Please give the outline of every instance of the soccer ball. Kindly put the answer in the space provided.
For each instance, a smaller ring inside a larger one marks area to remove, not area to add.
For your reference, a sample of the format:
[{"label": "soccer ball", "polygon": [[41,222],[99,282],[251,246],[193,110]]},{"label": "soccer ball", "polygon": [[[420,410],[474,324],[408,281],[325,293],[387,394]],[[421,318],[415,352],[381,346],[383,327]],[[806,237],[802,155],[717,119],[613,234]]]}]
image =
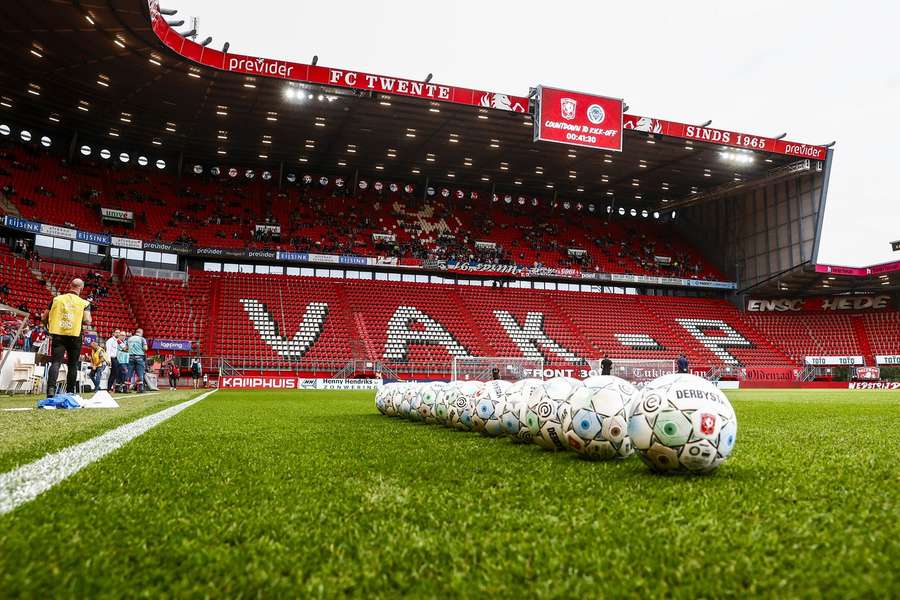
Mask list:
[{"label": "soccer ball", "polygon": [[420,393],[424,385],[419,383],[413,383],[411,387],[409,404],[410,406],[408,417],[412,422],[421,421],[421,417],[419,411],[419,406],[421,398]]},{"label": "soccer ball", "polygon": [[437,418],[435,410],[438,396],[442,388],[446,385],[442,382],[433,382],[421,385],[418,394],[418,409],[419,419],[429,424],[437,423]]},{"label": "soccer ball", "polygon": [[636,390],[631,384],[624,380],[613,376],[596,376],[584,380],[583,387],[577,389],[569,399],[570,411],[568,417],[562,425],[567,445],[582,456],[591,459],[606,459],[630,456],[633,452],[631,441],[627,434],[627,408]]},{"label": "soccer ball", "polygon": [[450,427],[464,431],[471,431],[473,427],[472,417],[475,409],[475,395],[483,385],[480,381],[462,381],[457,384],[449,395],[448,423]]},{"label": "soccer ball", "polygon": [[397,408],[404,383],[399,382],[394,382],[384,387],[390,387],[385,392],[383,398],[384,414],[388,416],[398,416]]},{"label": "soccer ball", "polygon": [[451,381],[438,390],[436,398],[434,411],[437,423],[442,425],[449,426],[449,414],[450,402],[453,396],[453,391],[461,381]]},{"label": "soccer ball", "polygon": [[403,384],[403,386],[394,398],[397,405],[397,415],[403,418],[409,418],[412,398],[415,396],[417,384],[413,382],[408,382]]},{"label": "soccer ball", "polygon": [[671,374],[655,379],[646,385],[633,405],[629,416],[628,433],[635,449],[643,461],[655,472],[682,471],[706,473],[713,471],[731,454],[736,440],[737,419],[729,400],[717,387],[704,379],[691,374]]},{"label": "soccer ball", "polygon": [[522,419],[523,415],[521,407],[527,404],[535,394],[542,393],[543,381],[529,378],[516,381],[506,391],[503,405],[500,408],[500,420],[502,432],[510,437],[514,443],[530,443],[532,439],[531,431]]},{"label": "soccer ball", "polygon": [[396,385],[393,383],[389,383],[382,386],[376,391],[375,400],[375,407],[382,415],[386,414],[386,398],[391,390],[391,386]]},{"label": "soccer ball", "polygon": [[512,385],[508,382],[503,380],[492,380],[485,383],[475,394],[475,407],[472,417],[473,429],[486,436],[495,437],[502,435],[500,416],[505,399],[505,392]]},{"label": "soccer ball", "polygon": [[563,424],[568,417],[570,411],[569,400],[577,390],[583,387],[582,383],[575,379],[567,377],[556,377],[544,382],[540,393],[534,394],[528,404],[522,406],[521,410],[524,415],[522,419],[528,427],[535,443],[547,450],[563,450],[567,448],[563,431]]}]

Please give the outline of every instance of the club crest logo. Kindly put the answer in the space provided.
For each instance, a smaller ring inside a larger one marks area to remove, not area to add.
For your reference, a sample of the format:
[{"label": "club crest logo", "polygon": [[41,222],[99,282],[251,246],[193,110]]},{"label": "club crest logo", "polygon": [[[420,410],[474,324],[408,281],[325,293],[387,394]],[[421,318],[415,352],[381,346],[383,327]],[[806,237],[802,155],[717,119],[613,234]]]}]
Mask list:
[{"label": "club crest logo", "polygon": [[660,133],[662,130],[662,125],[660,121],[646,117],[634,118],[636,117],[630,117],[625,120],[624,128],[651,133]]},{"label": "club crest logo", "polygon": [[563,98],[560,100],[561,108],[561,115],[564,119],[568,120],[572,120],[575,118],[576,114],[577,103],[575,99],[569,98]]},{"label": "club crest logo", "polygon": [[598,124],[602,123],[605,119],[605,111],[599,104],[593,104],[589,106],[587,111],[587,115],[590,122],[594,124]]},{"label": "club crest logo", "polygon": [[702,413],[700,419],[700,430],[703,435],[712,435],[715,430],[715,424],[716,420],[714,415],[707,413]]}]

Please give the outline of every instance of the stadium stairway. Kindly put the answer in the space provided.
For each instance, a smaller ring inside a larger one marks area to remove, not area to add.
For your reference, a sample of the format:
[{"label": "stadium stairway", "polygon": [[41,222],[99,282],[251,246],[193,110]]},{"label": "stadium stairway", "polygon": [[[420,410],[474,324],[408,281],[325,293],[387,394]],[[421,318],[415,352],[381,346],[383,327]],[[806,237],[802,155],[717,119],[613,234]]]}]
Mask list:
[{"label": "stadium stairway", "polygon": [[363,347],[367,358],[373,360],[380,359],[380,355],[373,344],[368,332],[363,315],[360,313],[353,313],[353,319],[355,323],[357,331],[363,343]]},{"label": "stadium stairway", "polygon": [[867,335],[864,316],[860,314],[854,314],[849,317],[856,340],[857,344],[863,357],[865,365],[873,366],[876,364],[874,354]]},{"label": "stadium stairway", "polygon": [[204,316],[206,324],[205,333],[200,337],[201,343],[200,348],[202,352],[208,355],[213,353],[220,331],[217,325],[220,321],[221,309],[221,281],[219,277],[204,277],[200,275],[190,277],[194,281],[203,281],[207,290],[207,297],[208,299]]}]

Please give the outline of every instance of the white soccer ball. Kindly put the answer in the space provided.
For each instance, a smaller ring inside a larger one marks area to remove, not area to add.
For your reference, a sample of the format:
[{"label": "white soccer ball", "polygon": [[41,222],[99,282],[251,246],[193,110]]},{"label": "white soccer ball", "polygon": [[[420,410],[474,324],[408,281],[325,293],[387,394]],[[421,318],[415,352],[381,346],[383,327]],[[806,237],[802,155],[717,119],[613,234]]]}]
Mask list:
[{"label": "white soccer ball", "polygon": [[732,453],[736,438],[737,419],[729,400],[715,385],[700,377],[689,374],[671,374],[655,379],[646,385],[633,405],[629,419],[628,433],[635,449],[644,462],[654,471],[661,472],[677,471],[712,472]]},{"label": "white soccer ball", "polygon": [[419,406],[421,398],[420,393],[425,384],[414,383],[410,392],[409,409],[408,418],[413,422],[421,421],[421,416],[419,412]]},{"label": "white soccer ball", "polygon": [[405,384],[401,382],[394,382],[385,387],[391,386],[385,392],[383,398],[384,414],[388,416],[398,416],[397,410],[403,388]]},{"label": "white soccer ball", "polygon": [[417,407],[419,415],[419,420],[429,424],[433,424],[437,422],[437,418],[435,410],[438,396],[441,390],[446,384],[442,382],[430,382],[420,386],[418,393],[418,400]]},{"label": "white soccer ball", "polygon": [[378,411],[382,414],[386,414],[386,397],[390,391],[391,387],[395,383],[389,383],[383,385],[377,389],[375,396],[375,406]]},{"label": "white soccer ball", "polygon": [[438,389],[434,409],[436,422],[449,427],[449,410],[453,392],[460,382],[455,380],[444,384],[442,388]]},{"label": "white soccer ball", "polygon": [[505,400],[505,392],[513,384],[503,380],[492,380],[485,383],[475,394],[475,408],[472,416],[473,430],[490,437],[496,437],[502,435],[500,416]]},{"label": "white soccer ball", "polygon": [[591,459],[625,458],[633,453],[631,441],[627,433],[628,407],[632,398],[636,393],[636,389],[629,382],[614,376],[596,376],[583,380],[583,387],[576,390],[569,400],[570,409],[568,417],[562,425],[567,445],[582,456]]},{"label": "white soccer ball", "polygon": [[575,379],[567,377],[556,377],[544,382],[540,393],[534,394],[529,403],[521,408],[524,415],[522,419],[529,428],[534,442],[547,450],[565,450],[567,446],[563,432],[563,424],[568,417],[570,410],[569,400],[577,390],[583,387],[582,383]]},{"label": "white soccer ball", "polygon": [[448,423],[450,427],[464,431],[471,431],[473,427],[472,417],[475,409],[475,395],[481,388],[483,384],[477,381],[462,381],[457,384],[449,395]]},{"label": "white soccer ball", "polygon": [[537,394],[542,394],[543,383],[541,380],[528,378],[514,382],[506,391],[503,406],[502,404],[500,418],[502,432],[510,437],[514,443],[530,443],[532,439],[531,431],[522,419],[524,415],[521,408],[529,403],[533,396]]},{"label": "white soccer ball", "polygon": [[411,406],[411,402],[416,392],[416,388],[417,384],[413,382],[405,382],[399,392],[395,396],[395,400],[397,408],[397,415],[403,418],[409,418]]}]

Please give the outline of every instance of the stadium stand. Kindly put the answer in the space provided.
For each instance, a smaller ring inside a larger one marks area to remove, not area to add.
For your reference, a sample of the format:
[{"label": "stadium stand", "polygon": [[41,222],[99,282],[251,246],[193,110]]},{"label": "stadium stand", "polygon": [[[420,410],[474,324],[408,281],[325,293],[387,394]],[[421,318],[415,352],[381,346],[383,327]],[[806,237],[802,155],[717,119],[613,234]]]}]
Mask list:
[{"label": "stadium stand", "polygon": [[[544,357],[549,368],[571,367],[607,353],[621,359],[669,359],[684,351],[693,366],[801,366],[805,356],[864,356],[866,364],[874,364],[874,355],[896,354],[900,345],[900,313],[887,311],[865,314],[745,313],[723,299],[667,296],[646,296],[457,285],[193,271],[186,281],[128,275],[123,279],[82,266],[43,261],[4,248],[0,253],[0,300],[9,305],[27,307],[36,317],[56,292],[77,276],[87,280],[99,334],[142,326],[149,338],[191,340],[206,354],[258,369],[315,365],[315,371],[335,372],[352,359],[384,360],[387,365],[426,372],[444,369],[453,355]],[[176,175],[85,161],[74,167],[40,150],[7,143],[0,147],[0,184],[5,212],[46,223],[142,239],[185,243],[214,248],[260,248],[419,260],[446,260],[702,279],[723,279],[723,275],[669,225],[652,220],[607,220],[605,215],[552,210],[544,200],[533,207],[530,199],[505,196],[478,199],[474,194],[440,189],[427,199],[383,186],[355,189],[338,176],[321,185],[317,176],[281,188],[262,179]],[[111,207],[134,212],[133,226],[101,221],[100,207]],[[254,230],[259,225],[280,225],[280,237]]]},{"label": "stadium stand", "polygon": [[863,355],[852,322],[852,316],[845,314],[810,314],[746,313],[745,318],[746,322],[769,339],[794,363],[802,362],[804,356],[832,356]]},{"label": "stadium stand", "polygon": [[200,277],[191,278],[186,284],[179,280],[160,279],[145,277],[129,277],[124,280],[122,288],[127,299],[133,310],[136,321],[142,324],[146,336],[152,339],[157,338],[197,341],[203,340],[206,333],[210,283],[209,279]]},{"label": "stadium stand", "polygon": [[[274,183],[258,180],[185,176],[180,180],[168,173],[148,174],[140,169],[85,163],[75,168],[38,151],[6,143],[0,153],[0,164],[9,166],[0,173],[0,187],[8,188],[7,198],[24,219],[149,240],[182,241],[208,247],[253,248],[392,256],[399,258],[475,260],[488,263],[576,267],[582,270],[720,280],[723,275],[666,224],[636,220],[625,224],[582,212],[566,215],[548,208],[546,200],[538,209],[506,197],[496,197],[484,211],[485,200],[479,200],[478,211],[470,195],[463,198],[435,196],[426,201],[402,192],[369,189],[349,194],[346,185],[289,185],[280,191]],[[134,227],[101,221],[101,206],[134,212]],[[282,231],[279,240],[253,234],[255,224],[278,224]],[[373,234],[394,235],[395,242],[373,242]],[[584,250],[583,256],[570,256],[569,249]],[[475,242],[484,240],[495,247],[478,247]]]},{"label": "stadium stand", "polygon": [[101,336],[107,337],[117,328],[133,331],[137,326],[133,312],[118,282],[114,280],[110,274],[94,270],[53,263],[38,263],[37,269],[50,284],[50,291],[54,294],[64,292],[73,278],[79,277],[86,282],[84,296],[92,300],[91,310],[95,328]]},{"label": "stadium stand", "polygon": [[889,311],[877,313],[867,314],[862,317],[865,334],[871,347],[872,354],[879,355],[889,355],[896,354],[900,348],[900,312]]},{"label": "stadium stand", "polygon": [[27,305],[35,320],[54,294],[76,276],[87,281],[87,294],[95,298],[94,316],[99,333],[105,337],[114,329],[143,327],[149,339],[191,340],[205,356],[221,357],[236,369],[285,369],[334,373],[353,360],[381,361],[402,373],[438,373],[446,369],[454,355],[543,357],[548,368],[571,368],[607,353],[617,359],[671,359],[683,351],[695,368],[730,366],[783,368],[801,366],[805,356],[864,356],[866,364],[874,364],[874,355],[894,355],[900,347],[900,312],[787,314],[742,312],[724,299],[669,296],[653,296],[426,283],[191,271],[186,281],[131,275],[119,276],[79,266],[24,258],[4,248],[0,253],[0,297],[11,306]]},{"label": "stadium stand", "polygon": [[15,255],[7,248],[0,245],[0,292],[8,289],[8,293],[4,294],[0,293],[0,300],[5,304],[14,308],[24,306],[34,315],[38,315],[52,301],[52,296],[46,285],[42,283],[39,275],[31,271],[30,262],[25,258]]}]

